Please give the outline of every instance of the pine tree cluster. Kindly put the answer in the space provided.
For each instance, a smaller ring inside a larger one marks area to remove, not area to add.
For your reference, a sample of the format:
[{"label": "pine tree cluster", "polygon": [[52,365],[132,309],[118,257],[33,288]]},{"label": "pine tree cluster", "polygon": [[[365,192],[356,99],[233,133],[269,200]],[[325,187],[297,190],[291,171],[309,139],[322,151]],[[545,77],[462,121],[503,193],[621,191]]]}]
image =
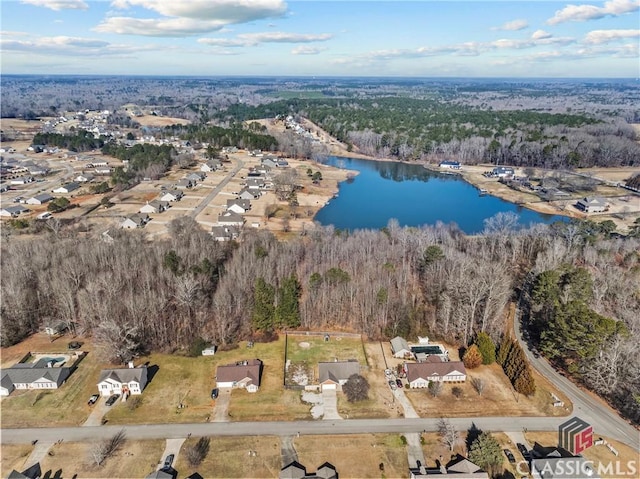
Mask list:
[{"label": "pine tree cluster", "polygon": [[524,352],[518,343],[512,339],[505,337],[501,344],[497,354],[496,360],[502,367],[505,373],[513,385],[516,391],[527,396],[534,395],[536,388],[531,369],[525,357]]}]

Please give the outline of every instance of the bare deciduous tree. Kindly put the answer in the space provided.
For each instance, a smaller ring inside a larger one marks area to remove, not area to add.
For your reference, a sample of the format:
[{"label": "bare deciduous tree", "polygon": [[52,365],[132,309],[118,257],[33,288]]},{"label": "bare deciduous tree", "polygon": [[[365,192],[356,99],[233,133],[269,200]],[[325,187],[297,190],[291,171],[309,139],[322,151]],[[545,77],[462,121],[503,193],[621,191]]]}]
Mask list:
[{"label": "bare deciduous tree", "polygon": [[442,418],[438,421],[438,432],[442,443],[449,448],[452,452],[454,448],[459,441],[460,437],[458,432],[450,422],[449,420]]},{"label": "bare deciduous tree", "polygon": [[486,386],[486,382],[483,378],[475,376],[471,378],[471,384],[475,391],[481,396]]}]

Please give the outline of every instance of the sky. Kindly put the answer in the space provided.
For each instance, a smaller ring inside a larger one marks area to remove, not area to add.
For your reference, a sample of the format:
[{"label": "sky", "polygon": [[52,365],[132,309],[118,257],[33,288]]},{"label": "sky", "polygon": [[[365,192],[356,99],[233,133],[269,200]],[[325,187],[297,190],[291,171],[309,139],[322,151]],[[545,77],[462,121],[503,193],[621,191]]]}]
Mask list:
[{"label": "sky", "polygon": [[402,1],[212,0],[0,0],[0,73],[5,74],[166,75],[216,76],[220,75],[287,76],[513,77],[640,78],[640,0],[574,1],[539,0],[529,1],[441,1],[419,0]]}]

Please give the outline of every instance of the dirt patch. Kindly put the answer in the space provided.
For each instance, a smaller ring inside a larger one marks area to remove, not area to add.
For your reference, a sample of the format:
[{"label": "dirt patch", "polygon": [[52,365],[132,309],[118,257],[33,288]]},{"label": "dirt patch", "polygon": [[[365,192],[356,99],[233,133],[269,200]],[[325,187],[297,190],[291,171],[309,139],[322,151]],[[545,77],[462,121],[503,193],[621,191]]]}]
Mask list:
[{"label": "dirt patch", "polygon": [[303,392],[301,397],[302,401],[311,405],[312,405],[310,412],[313,419],[321,419],[324,415],[324,408],[322,395],[317,393],[309,392]]},{"label": "dirt patch", "polygon": [[3,444],[0,450],[0,477],[8,477],[10,472],[14,469],[20,472],[24,469],[24,465],[33,448],[32,446],[21,444]]},{"label": "dirt patch", "polygon": [[152,115],[134,116],[133,120],[137,122],[142,126],[157,127],[162,127],[174,125],[187,125],[192,123],[188,120],[180,118],[167,117]]}]

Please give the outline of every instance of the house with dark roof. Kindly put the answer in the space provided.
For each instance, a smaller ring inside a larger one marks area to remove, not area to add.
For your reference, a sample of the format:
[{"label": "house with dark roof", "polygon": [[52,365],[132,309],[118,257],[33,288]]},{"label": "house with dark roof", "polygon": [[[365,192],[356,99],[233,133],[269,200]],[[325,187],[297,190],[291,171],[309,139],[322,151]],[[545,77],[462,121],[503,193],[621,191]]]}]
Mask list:
[{"label": "house with dark roof", "polygon": [[238,214],[243,214],[247,212],[251,207],[250,200],[242,199],[238,198],[236,199],[231,199],[227,200],[227,210],[232,211]]},{"label": "house with dark roof", "polygon": [[76,182],[71,182],[63,185],[53,190],[54,193],[64,194],[66,193],[70,193],[80,188],[80,184]]},{"label": "house with dark roof", "polygon": [[350,376],[360,373],[360,366],[358,362],[354,360],[348,361],[318,362],[318,376],[321,389],[342,389],[340,387],[346,383]]},{"label": "house with dark roof", "polygon": [[338,479],[338,473],[335,467],[331,463],[326,462],[319,467],[315,473],[307,472],[306,467],[296,461],[293,461],[281,469],[279,475],[279,479],[309,479],[313,478],[318,479]]},{"label": "house with dark roof", "polygon": [[263,364],[261,360],[257,359],[238,361],[235,364],[221,365],[217,367],[216,378],[216,383],[219,388],[244,388],[249,392],[257,392],[260,386]]},{"label": "house with dark roof", "polygon": [[53,196],[50,195],[46,193],[42,193],[30,198],[26,200],[26,203],[32,205],[41,205],[46,203],[54,199]]},{"label": "house with dark roof", "polygon": [[172,189],[174,190],[162,190],[160,194],[160,201],[171,202],[178,201],[184,196],[184,192],[182,190],[176,189]]},{"label": "house with dark roof", "polygon": [[461,168],[460,162],[456,161],[443,161],[439,163],[439,168],[448,169],[455,169],[457,170]]},{"label": "house with dark roof", "polygon": [[403,338],[398,336],[391,340],[391,345],[393,356],[397,358],[404,358],[408,356],[412,356],[411,350],[409,345],[407,341]]},{"label": "house with dark roof", "polygon": [[239,227],[238,228],[243,226],[245,221],[242,215],[240,215],[232,211],[226,211],[218,216],[217,226]]},{"label": "house with dark roof", "polygon": [[[43,357],[36,361],[32,362],[21,362],[16,364],[11,367],[0,370],[0,396],[7,396],[15,389],[57,389],[67,380],[74,370],[74,365],[64,366],[64,362],[57,361],[53,359],[54,353],[51,358],[47,357]],[[74,357],[79,358],[84,356],[83,352],[78,351],[74,353]]]},{"label": "house with dark roof", "polygon": [[427,388],[430,381],[443,382],[464,382],[466,379],[466,370],[464,364],[460,361],[443,361],[439,356],[429,356],[425,362],[417,363],[405,363],[404,368],[410,388]]},{"label": "house with dark roof", "polygon": [[410,475],[411,479],[436,479],[441,476],[449,476],[453,479],[488,479],[491,477],[478,466],[461,455],[457,455],[455,458],[445,465],[443,463],[440,467],[428,468],[424,466],[420,466],[416,468],[410,468]]},{"label": "house with dark roof", "polygon": [[515,172],[513,168],[511,167],[499,166],[492,169],[492,175],[496,177],[501,178],[509,176],[514,176]]},{"label": "house with dark roof", "polygon": [[168,201],[156,200],[152,200],[142,207],[139,212],[142,213],[160,213],[166,211],[170,206]]},{"label": "house with dark roof", "polygon": [[148,381],[147,366],[134,367],[131,363],[129,368],[110,369],[102,370],[97,384],[99,392],[102,396],[109,396],[113,394],[119,394],[125,397],[129,395],[137,395],[141,394]]},{"label": "house with dark roof", "polygon": [[30,211],[29,209],[23,206],[17,205],[15,206],[11,206],[3,208],[0,211],[0,216],[16,217],[23,213],[26,213]]},{"label": "house with dark roof", "polygon": [[238,227],[220,226],[212,226],[211,233],[214,240],[219,241],[230,241],[238,237]]},{"label": "house with dark roof", "polygon": [[142,228],[148,223],[150,219],[147,214],[134,214],[127,217],[119,226],[124,229],[129,229]]},{"label": "house with dark roof", "polygon": [[569,451],[560,447],[545,447],[535,443],[531,452],[532,458],[530,464],[531,475],[533,479],[599,479],[600,477],[594,469],[592,462],[579,455],[574,455]]},{"label": "house with dark roof", "polygon": [[261,194],[260,190],[253,189],[243,188],[238,195],[238,198],[242,199],[253,200],[259,198]]}]

